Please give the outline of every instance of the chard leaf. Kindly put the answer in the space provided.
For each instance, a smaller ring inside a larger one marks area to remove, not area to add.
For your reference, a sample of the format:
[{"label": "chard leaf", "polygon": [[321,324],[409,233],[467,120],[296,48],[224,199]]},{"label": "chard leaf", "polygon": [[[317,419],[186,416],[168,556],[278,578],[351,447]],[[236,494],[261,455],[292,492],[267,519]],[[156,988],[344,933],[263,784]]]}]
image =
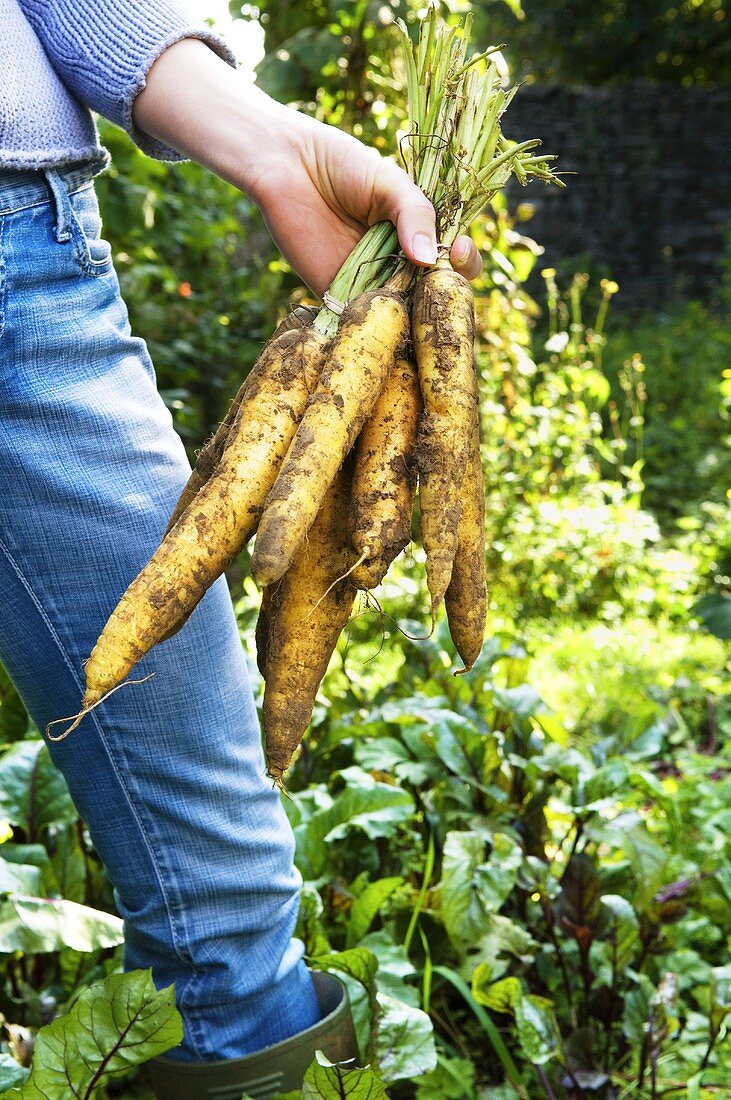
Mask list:
[{"label": "chard leaf", "polygon": [[59,951],[66,947],[85,952],[116,946],[123,941],[123,924],[120,917],[63,899],[47,899],[17,895],[12,895],[0,904],[0,953],[22,952],[27,954]]},{"label": "chard leaf", "polygon": [[606,894],[602,896],[602,905],[607,915],[607,929],[603,936],[612,943],[617,972],[622,973],[632,960],[639,943],[639,921],[630,903],[620,895]]},{"label": "chard leaf", "polygon": [[600,916],[601,906],[601,884],[595,863],[588,855],[578,853],[573,855],[564,872],[561,882],[561,889],[555,908],[556,914],[559,920],[565,919],[578,928],[594,929]]},{"label": "chard leaf", "polygon": [[350,948],[355,946],[368,931],[372,922],[385,902],[404,881],[402,877],[387,877],[368,884],[355,900],[351,910],[347,931],[346,946]]},{"label": "chard leaf", "polygon": [[560,1048],[560,1035],[552,1004],[548,999],[530,994],[526,994],[517,999],[514,1007],[518,1038],[521,1049],[528,1061],[535,1065],[542,1065],[557,1053]]},{"label": "chard leaf", "polygon": [[87,868],[85,856],[80,842],[75,822],[54,831],[54,840],[52,862],[60,894],[68,900],[83,903],[87,895]]},{"label": "chard leaf", "polygon": [[476,832],[453,832],[447,834],[443,851],[442,876],[440,887],[441,911],[447,933],[455,946],[459,948],[478,939],[487,930],[488,920],[486,909],[478,888],[477,873],[483,863],[485,851],[484,839]]},{"label": "chard leaf", "polygon": [[413,799],[407,791],[378,781],[358,767],[351,767],[341,773],[347,785],[335,798],[331,806],[315,812],[307,824],[302,839],[302,854],[314,878],[322,874],[328,863],[330,846],[335,841],[345,838],[351,830],[358,829],[370,839],[392,836],[400,824],[410,817],[414,809]]},{"label": "chard leaf", "polygon": [[341,976],[348,991],[352,1015],[360,1051],[371,1053],[374,1039],[373,1024],[378,1015],[379,1009],[377,1000],[376,973],[379,965],[376,957],[362,946],[341,952],[330,953],[307,960],[312,970],[335,971]]},{"label": "chard leaf", "polygon": [[546,706],[537,691],[531,685],[522,684],[516,687],[508,688],[494,688],[494,696],[496,705],[502,709],[512,713],[519,719],[527,719],[546,711]]},{"label": "chard leaf", "polygon": [[472,981],[472,994],[476,1001],[493,1011],[505,1014],[513,1014],[517,1003],[522,998],[522,989],[520,981],[517,977],[509,976],[494,982],[489,982],[489,969],[485,963],[481,963],[475,970]]},{"label": "chard leaf", "polygon": [[500,914],[490,914],[486,931],[474,945],[475,950],[470,954],[474,965],[481,961],[487,964],[494,979],[501,977],[509,967],[509,961],[505,956],[511,956],[519,960],[524,967],[533,964],[538,945],[528,931],[519,924]]},{"label": "chard leaf", "polygon": [[18,1100],[88,1100],[102,1084],[178,1044],[182,1038],[182,1023],[174,1004],[174,991],[172,986],[158,992],[155,988],[149,971],[135,971],[125,974],[115,974],[84,991],[67,1014],[58,1018],[38,1033],[30,1076],[18,1091],[13,1091],[9,1096]]},{"label": "chard leaf", "polygon": [[41,872],[38,867],[28,864],[9,862],[0,856],[0,894],[20,893],[25,894],[39,894],[41,890]]},{"label": "chard leaf", "polygon": [[14,825],[23,828],[27,841],[34,842],[49,825],[75,821],[78,816],[61,773],[52,762],[46,746],[38,739],[18,742],[5,751],[0,758],[0,817],[6,818]]},{"label": "chard leaf", "polygon": [[302,1100],[388,1100],[388,1095],[382,1082],[372,1068],[350,1069],[331,1063],[318,1051],[315,1059],[306,1072],[300,1096]]},{"label": "chard leaf", "polygon": [[394,772],[402,765],[411,763],[411,757],[401,741],[394,737],[383,736],[357,744],[355,751],[355,757],[359,764],[366,770]]},{"label": "chard leaf", "polygon": [[29,724],[28,714],[13,684],[4,667],[0,666],[0,742],[4,744],[18,740],[26,735]]},{"label": "chard leaf", "polygon": [[19,1064],[10,1054],[4,1052],[0,1054],[0,1093],[5,1091],[23,1083],[27,1078],[30,1071]]},{"label": "chard leaf", "polygon": [[403,944],[396,944],[385,930],[371,933],[364,938],[361,944],[375,955],[378,961],[377,986],[379,992],[391,995],[415,1008],[419,1007],[419,990],[413,985],[408,984],[408,980],[415,977],[417,973]]},{"label": "chard leaf", "polygon": [[387,994],[378,993],[379,1017],[375,1048],[378,1067],[385,1081],[389,1082],[415,1077],[433,1070],[437,1063],[432,1022],[427,1014]]},{"label": "chard leaf", "polygon": [[358,947],[309,959],[309,966],[313,969],[323,971],[338,971],[356,980],[374,995],[375,985],[375,977],[378,967],[377,959],[368,949]]},{"label": "chard leaf", "polygon": [[524,854],[519,844],[506,834],[497,832],[491,836],[492,849],[488,861],[476,869],[476,879],[479,892],[486,906],[490,911],[497,912],[512,892],[516,884],[519,872],[523,862]]},{"label": "chard leaf", "polygon": [[635,985],[625,997],[622,1021],[622,1031],[626,1038],[632,1043],[639,1047],[644,1042],[649,1030],[649,1017],[654,989],[649,979],[645,975],[639,974],[634,976]]}]

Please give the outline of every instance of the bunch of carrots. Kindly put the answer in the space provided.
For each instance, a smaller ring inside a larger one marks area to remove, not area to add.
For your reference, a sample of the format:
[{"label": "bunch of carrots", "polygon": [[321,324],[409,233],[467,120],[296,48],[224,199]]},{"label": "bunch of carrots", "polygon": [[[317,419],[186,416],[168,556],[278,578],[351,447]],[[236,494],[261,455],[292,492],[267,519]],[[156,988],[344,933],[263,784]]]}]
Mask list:
[{"label": "bunch of carrots", "polygon": [[416,488],[433,622],[444,602],[452,638],[466,672],[482,648],[487,610],[484,534],[484,495],[480,451],[477,379],[474,361],[474,306],[471,285],[447,263],[448,248],[512,174],[523,184],[531,176],[558,183],[545,157],[534,156],[535,141],[514,145],[501,136],[500,119],[513,94],[504,92],[491,51],[467,57],[470,21],[449,29],[431,9],[414,44],[402,25],[409,104],[409,129],[400,144],[408,172],[435,205],[441,258],[433,268],[420,273],[400,254],[394,226],[381,222],[365,234],[333,282],[320,310],[293,310],[269,340],[215,435],[203,448],[156,552],[123,594],[86,663],[86,688],[80,713],[61,738],[126,678],[143,655],[181,628],[206,591],[256,533],[251,572],[264,593],[256,633],[258,663],[265,681],[263,716],[268,774],[279,784],[308,725],[318,687],[359,593],[378,586],[395,557],[410,543]]}]

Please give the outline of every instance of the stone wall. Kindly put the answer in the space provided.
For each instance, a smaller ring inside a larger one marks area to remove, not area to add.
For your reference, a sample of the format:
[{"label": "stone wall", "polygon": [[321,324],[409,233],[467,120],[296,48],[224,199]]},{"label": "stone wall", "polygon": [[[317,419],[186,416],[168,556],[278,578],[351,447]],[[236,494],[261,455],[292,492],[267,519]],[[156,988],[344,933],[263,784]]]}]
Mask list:
[{"label": "stone wall", "polygon": [[559,154],[560,169],[577,173],[567,177],[565,192],[533,183],[527,189],[511,188],[511,200],[535,204],[536,212],[526,229],[546,250],[541,266],[554,266],[562,260],[592,262],[619,282],[622,294],[617,303],[661,305],[680,281],[693,293],[705,293],[718,279],[731,225],[731,87],[711,90],[637,84],[608,89],[564,89],[527,85],[518,92],[505,118],[505,131],[513,140],[541,137],[545,151]]}]

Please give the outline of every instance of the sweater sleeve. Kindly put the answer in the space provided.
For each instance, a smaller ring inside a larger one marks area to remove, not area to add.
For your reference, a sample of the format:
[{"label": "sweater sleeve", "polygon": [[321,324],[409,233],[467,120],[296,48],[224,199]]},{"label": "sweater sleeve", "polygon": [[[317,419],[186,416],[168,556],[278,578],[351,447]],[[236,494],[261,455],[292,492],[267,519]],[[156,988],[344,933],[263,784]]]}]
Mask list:
[{"label": "sweater sleeve", "polygon": [[80,102],[124,128],[143,151],[160,160],[182,160],[179,153],[141,131],[133,124],[132,111],[134,99],[145,86],[147,74],[154,61],[167,47],[184,38],[194,37],[203,41],[232,66],[237,66],[235,57],[223,40],[197,19],[183,0],[82,0],[19,0],[20,5],[39,38],[50,62],[62,81]]}]

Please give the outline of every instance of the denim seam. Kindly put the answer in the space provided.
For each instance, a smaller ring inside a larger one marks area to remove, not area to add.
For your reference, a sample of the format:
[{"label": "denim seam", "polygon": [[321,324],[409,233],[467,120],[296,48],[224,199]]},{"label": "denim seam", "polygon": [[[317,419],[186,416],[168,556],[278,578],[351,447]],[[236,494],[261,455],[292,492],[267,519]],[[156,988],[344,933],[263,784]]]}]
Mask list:
[{"label": "denim seam", "polygon": [[7,266],[5,260],[3,249],[6,227],[6,217],[0,217],[0,340],[3,336],[5,331],[6,323],[7,289]]},{"label": "denim seam", "polygon": [[[51,203],[52,201],[51,196],[47,197],[39,197],[35,200],[20,206],[9,208],[3,208],[0,213],[4,215],[11,215]],[[93,187],[93,183],[90,181],[81,184],[73,190],[67,192],[69,197],[73,196],[86,189]]]},{"label": "denim seam", "polygon": [[73,243],[76,260],[84,276],[92,278],[102,277],[113,272],[113,261],[111,249],[105,259],[97,261],[92,258],[90,240],[75,209],[71,199],[77,192],[68,192],[67,212],[70,235]]},{"label": "denim seam", "polygon": [[[94,722],[105,751],[131,812],[139,827],[156,876],[167,915],[172,943],[176,954],[182,963],[191,968],[192,972],[185,985],[180,999],[181,1003],[192,982],[198,977],[199,968],[188,954],[182,949],[169,897],[167,880],[160,867],[158,857],[138,808],[117,765],[114,755],[110,751],[106,736],[96,714],[89,715]],[[31,586],[4,541],[0,538],[0,549],[36,608],[80,692],[83,690],[73,664],[58,634]],[[198,1044],[194,1041],[196,1052],[199,1056]],[[189,1031],[192,1031],[191,1021],[188,1021]]]},{"label": "denim seam", "polygon": [[204,1059],[210,1056],[210,1044],[206,1044],[202,1024],[194,1013],[190,1013],[187,1001],[188,996],[201,974],[199,968],[194,968],[178,998],[177,1007],[187,1023],[191,1044],[199,1058]]}]

